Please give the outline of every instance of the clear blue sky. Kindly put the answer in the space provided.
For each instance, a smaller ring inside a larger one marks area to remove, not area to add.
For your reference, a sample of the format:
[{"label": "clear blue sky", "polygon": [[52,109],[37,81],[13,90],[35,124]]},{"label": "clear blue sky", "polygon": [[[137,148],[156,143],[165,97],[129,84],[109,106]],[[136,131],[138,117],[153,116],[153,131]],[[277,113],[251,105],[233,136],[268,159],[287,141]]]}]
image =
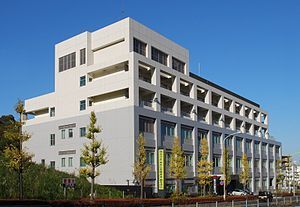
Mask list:
[{"label": "clear blue sky", "polygon": [[232,0],[158,1],[154,0],[148,1],[111,0],[79,1],[72,0],[48,1],[32,0],[28,1],[2,0],[0,4],[0,63],[1,77],[0,98],[0,115],[13,113],[13,107],[18,98],[25,99],[54,91],[54,44],[85,31],[93,31],[128,16],[133,18],[190,50],[190,65],[191,71],[198,72],[198,62],[203,66],[199,75],[258,103],[269,112],[270,128],[270,133],[283,143],[284,152],[289,153],[300,151],[300,137],[298,128],[300,115],[299,107],[300,97],[299,87],[300,71],[300,0],[281,1],[277,0],[236,0]]}]

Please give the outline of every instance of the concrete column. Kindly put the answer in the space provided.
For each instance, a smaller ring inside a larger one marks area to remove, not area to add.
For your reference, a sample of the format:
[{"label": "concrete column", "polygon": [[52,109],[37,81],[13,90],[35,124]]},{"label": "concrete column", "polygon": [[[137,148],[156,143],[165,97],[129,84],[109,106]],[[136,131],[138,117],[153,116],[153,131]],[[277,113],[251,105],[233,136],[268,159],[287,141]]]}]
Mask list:
[{"label": "concrete column", "polygon": [[208,100],[208,104],[211,105],[212,103],[212,91],[208,90],[207,95]]},{"label": "concrete column", "polygon": [[269,152],[269,144],[268,142],[266,146],[267,150],[266,148],[267,156],[267,190],[270,190],[270,167]]},{"label": "concrete column", "polygon": [[221,96],[219,102],[218,107],[222,109],[224,109],[224,96]]},{"label": "concrete column", "polygon": [[262,170],[262,141],[260,141],[259,148],[260,162],[260,166],[259,164],[260,170],[260,183],[259,181],[260,185],[260,188],[258,189],[262,189],[263,185],[262,187],[262,180],[263,178],[262,173],[263,175]]},{"label": "concrete column", "polygon": [[211,161],[212,163],[213,159],[213,151],[212,136],[212,131],[210,131],[212,130],[208,131],[207,138],[208,143],[209,153],[208,158],[209,156],[209,161]]},{"label": "concrete column", "polygon": [[194,176],[195,178],[197,174],[197,170],[198,156],[199,149],[198,146],[199,146],[198,139],[198,130],[195,126],[193,132],[193,149],[194,151],[193,156],[194,154],[193,159],[193,164],[194,162],[193,166]]},{"label": "concrete column", "polygon": [[233,146],[232,150],[233,154],[232,159],[233,175],[234,174],[238,173],[236,171],[236,139],[235,135],[232,139],[232,146]]},{"label": "concrete column", "polygon": [[251,172],[252,174],[252,192],[254,192],[255,188],[255,164],[254,166],[255,158],[254,145],[255,141],[253,140],[252,139],[251,144],[252,160],[251,166],[252,170]]}]

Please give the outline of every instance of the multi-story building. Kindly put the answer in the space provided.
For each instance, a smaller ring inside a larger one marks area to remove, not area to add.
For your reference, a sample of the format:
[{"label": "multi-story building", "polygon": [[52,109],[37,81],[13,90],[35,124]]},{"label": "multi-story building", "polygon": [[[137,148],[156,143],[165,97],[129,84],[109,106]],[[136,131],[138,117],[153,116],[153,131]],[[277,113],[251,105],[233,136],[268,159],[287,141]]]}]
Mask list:
[{"label": "multi-story building", "polygon": [[81,151],[85,138],[90,112],[94,111],[103,130],[99,136],[107,147],[109,156],[109,161],[105,166],[100,168],[102,174],[97,179],[98,183],[113,185],[127,185],[128,179],[132,184],[134,180],[132,173],[135,156],[137,136],[142,132],[146,140],[147,161],[151,166],[151,171],[148,177],[146,184],[158,191],[158,149],[164,149],[165,159],[165,185],[170,187],[175,182],[168,176],[168,168],[174,136],[180,137],[186,160],[187,177],[183,183],[184,187],[195,187],[196,168],[199,155],[199,144],[201,138],[207,138],[209,145],[209,159],[214,162],[214,175],[220,175],[221,157],[224,136],[234,133],[241,132],[226,142],[232,165],[232,175],[238,175],[241,169],[241,158],[243,153],[247,153],[251,170],[249,188],[255,191],[274,188],[275,182],[275,160],[281,157],[281,144],[275,140],[269,139],[268,128],[268,113],[262,109],[260,105],[190,72],[188,50],[182,47],[132,19],[127,18],[94,32],[84,32],[60,43],[55,46],[55,91],[41,96],[26,100],[25,105],[26,113],[31,114],[26,123],[25,130],[31,133],[32,137],[27,146],[35,155],[34,160],[67,172],[77,172],[84,163],[80,162]]}]

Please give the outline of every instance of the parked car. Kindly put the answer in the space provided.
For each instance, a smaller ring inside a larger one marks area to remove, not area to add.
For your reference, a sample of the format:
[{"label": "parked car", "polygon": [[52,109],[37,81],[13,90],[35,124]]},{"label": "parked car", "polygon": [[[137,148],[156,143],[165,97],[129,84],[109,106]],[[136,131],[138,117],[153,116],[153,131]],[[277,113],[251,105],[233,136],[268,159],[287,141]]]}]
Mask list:
[{"label": "parked car", "polygon": [[229,191],[229,195],[239,196],[243,196],[249,194],[243,190],[239,189],[236,189],[234,190],[230,192]]},{"label": "parked car", "polygon": [[253,192],[252,192],[248,189],[247,188],[243,190],[249,195],[253,195]]},{"label": "parked car", "polygon": [[272,201],[273,197],[272,193],[267,191],[260,191],[258,195],[258,198],[262,200],[266,200],[269,199],[269,201]]}]

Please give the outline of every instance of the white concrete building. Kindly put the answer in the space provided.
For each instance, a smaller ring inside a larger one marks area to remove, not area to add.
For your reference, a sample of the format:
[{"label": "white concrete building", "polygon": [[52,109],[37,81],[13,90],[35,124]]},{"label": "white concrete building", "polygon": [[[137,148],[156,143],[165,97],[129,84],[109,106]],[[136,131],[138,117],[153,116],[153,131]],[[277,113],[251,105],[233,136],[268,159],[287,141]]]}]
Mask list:
[{"label": "white concrete building", "polygon": [[[109,162],[104,167],[100,168],[101,174],[97,181],[102,184],[119,185],[127,185],[127,179],[132,184],[133,180],[132,169],[135,158],[136,140],[140,131],[144,133],[146,140],[148,161],[151,166],[151,171],[146,184],[154,187],[154,191],[158,190],[157,150],[162,147],[165,151],[166,162],[167,166],[174,136],[179,136],[186,156],[187,178],[182,185],[189,187],[195,186],[196,166],[199,155],[199,141],[203,136],[208,138],[210,150],[210,158],[214,163],[214,174],[220,175],[222,142],[224,136],[241,130],[241,135],[233,137],[227,144],[232,161],[232,174],[239,174],[241,167],[241,158],[243,151],[248,155],[251,168],[251,177],[250,188],[256,191],[260,189],[273,189],[275,184],[275,160],[281,158],[281,143],[274,140],[269,139],[268,128],[268,113],[261,108],[258,104],[221,87],[190,72],[188,50],[169,40],[156,32],[129,18],[127,18],[94,32],[85,32],[55,45],[55,91],[41,96],[26,100],[25,105],[26,113],[34,115],[26,121],[25,130],[32,134],[32,138],[26,146],[35,154],[34,161],[44,163],[62,171],[73,172],[77,173],[80,167],[81,148],[86,139],[84,138],[86,127],[89,123],[89,116],[91,111],[95,111],[99,124],[103,130],[98,136],[108,148]],[[166,171],[166,186],[173,184]]]}]

